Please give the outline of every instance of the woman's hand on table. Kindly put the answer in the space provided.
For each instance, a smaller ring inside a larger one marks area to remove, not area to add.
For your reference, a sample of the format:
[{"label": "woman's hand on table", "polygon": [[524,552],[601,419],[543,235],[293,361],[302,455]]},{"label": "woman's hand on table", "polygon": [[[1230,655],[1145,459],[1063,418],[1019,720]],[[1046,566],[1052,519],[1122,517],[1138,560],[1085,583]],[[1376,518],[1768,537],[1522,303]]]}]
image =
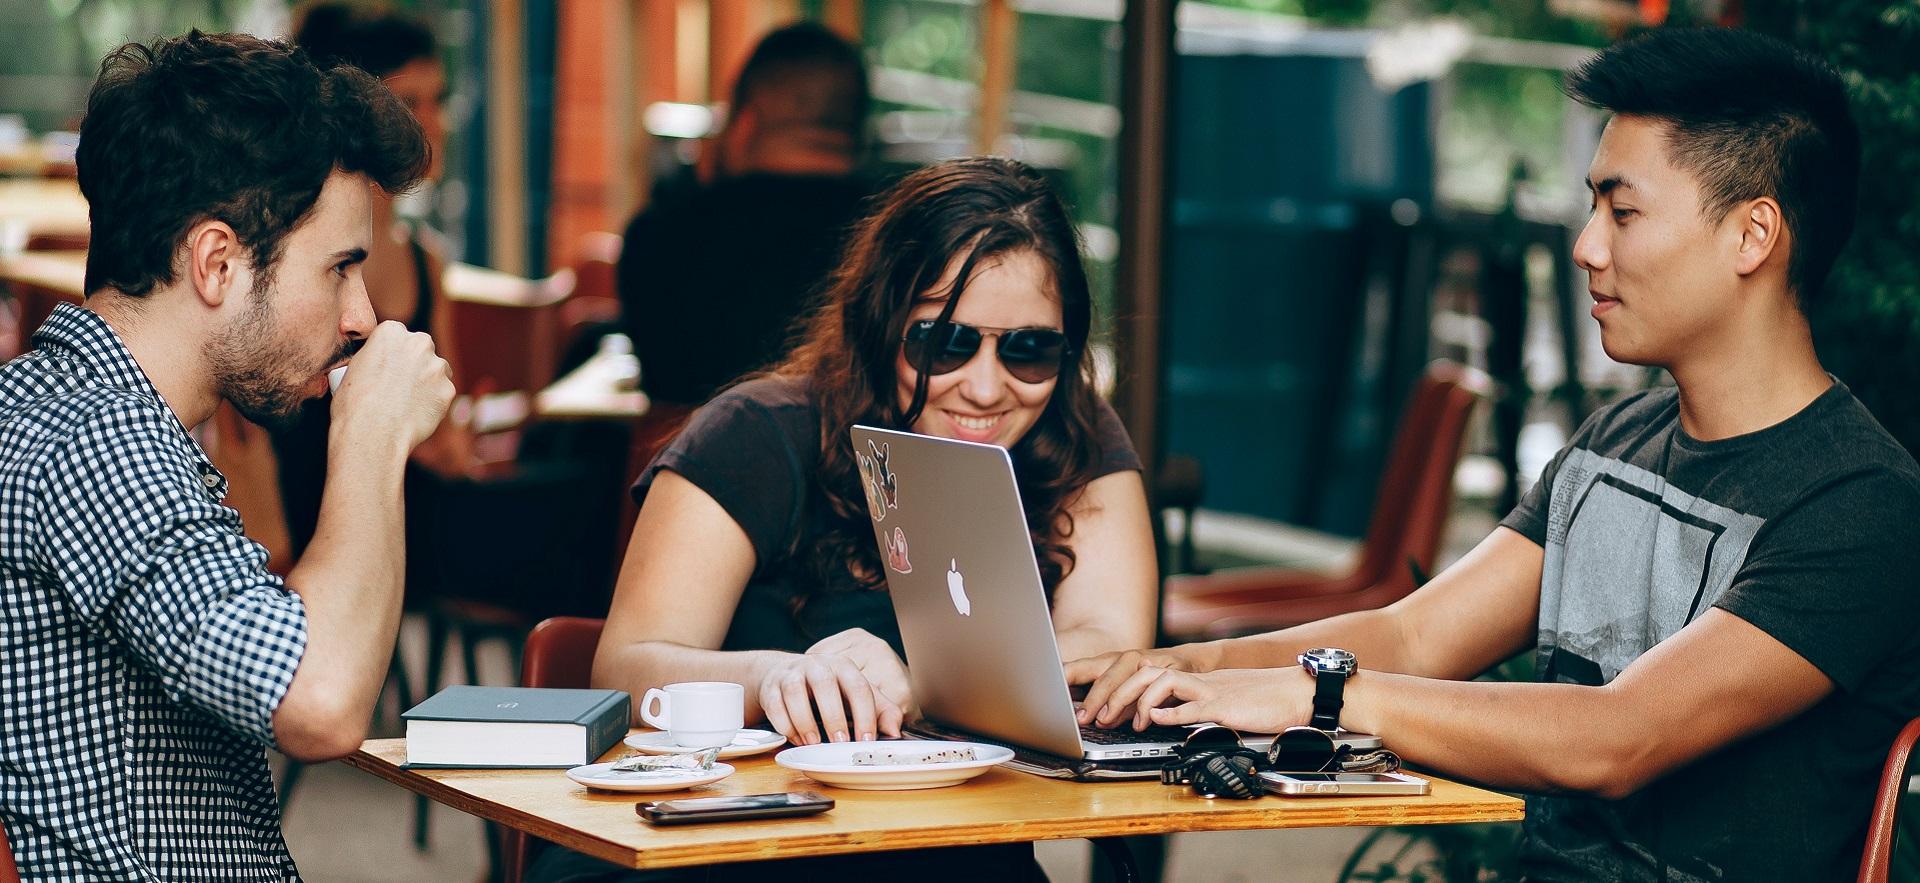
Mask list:
[{"label": "woman's hand on table", "polygon": [[837,654],[853,661],[872,685],[901,709],[903,721],[917,716],[917,709],[912,696],[911,684],[905,664],[885,641],[862,628],[851,628],[825,638],[808,649],[809,654]]},{"label": "woman's hand on table", "polygon": [[770,726],[796,745],[818,744],[823,741],[871,740],[881,736],[899,738],[906,711],[895,696],[907,693],[904,667],[884,642],[857,628],[829,637],[802,654],[784,654],[776,658],[761,676],[758,699]]}]

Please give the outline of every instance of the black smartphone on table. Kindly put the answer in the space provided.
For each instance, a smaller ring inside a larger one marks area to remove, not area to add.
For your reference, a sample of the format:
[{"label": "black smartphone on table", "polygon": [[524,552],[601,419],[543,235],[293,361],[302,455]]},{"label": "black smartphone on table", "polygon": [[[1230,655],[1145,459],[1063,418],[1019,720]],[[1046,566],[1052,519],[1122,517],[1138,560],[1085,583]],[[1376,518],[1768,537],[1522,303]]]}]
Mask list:
[{"label": "black smartphone on table", "polygon": [[659,825],[801,816],[825,812],[835,805],[834,800],[814,792],[789,792],[702,798],[688,798],[638,803],[636,810],[640,817],[648,823]]}]

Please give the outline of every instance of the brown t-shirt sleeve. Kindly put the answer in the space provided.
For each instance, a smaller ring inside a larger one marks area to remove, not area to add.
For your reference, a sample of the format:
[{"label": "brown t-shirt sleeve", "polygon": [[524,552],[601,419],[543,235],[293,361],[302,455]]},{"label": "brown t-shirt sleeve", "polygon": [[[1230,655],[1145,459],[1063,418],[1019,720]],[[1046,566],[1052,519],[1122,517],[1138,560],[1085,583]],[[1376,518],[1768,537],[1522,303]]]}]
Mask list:
[{"label": "brown t-shirt sleeve", "polygon": [[811,409],[800,400],[789,382],[764,378],[726,390],[696,412],[678,436],[643,470],[630,491],[637,505],[642,505],[654,479],[663,469],[675,472],[712,497],[746,533],[760,562],[774,561],[785,554],[799,531],[811,472],[817,467],[818,451],[811,442],[814,422]]},{"label": "brown t-shirt sleeve", "polygon": [[1129,434],[1116,412],[1106,400],[1100,399],[1094,425],[1094,442],[1099,452],[1095,473],[1095,477],[1128,470],[1140,471],[1144,468],[1132,445]]}]

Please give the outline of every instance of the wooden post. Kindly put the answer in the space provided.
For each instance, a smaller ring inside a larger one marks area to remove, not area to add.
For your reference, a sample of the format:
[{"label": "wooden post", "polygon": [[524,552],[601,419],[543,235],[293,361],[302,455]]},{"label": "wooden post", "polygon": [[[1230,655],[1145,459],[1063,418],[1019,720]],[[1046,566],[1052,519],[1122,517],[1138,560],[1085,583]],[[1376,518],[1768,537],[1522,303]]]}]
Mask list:
[{"label": "wooden post", "polygon": [[522,0],[491,0],[488,33],[488,105],[487,110],[489,259],[494,268],[521,276],[528,275],[526,142],[527,130],[525,62],[523,38],[525,25]]},{"label": "wooden post", "polygon": [[679,0],[676,7],[675,44],[674,56],[676,68],[676,100],[685,103],[705,103],[710,100],[707,72],[710,66],[708,5],[707,0]]},{"label": "wooden post", "polygon": [[760,34],[761,3],[750,0],[709,0],[709,28],[708,89],[710,102],[730,101],[734,80]]},{"label": "wooden post", "polygon": [[1115,303],[1115,344],[1120,366],[1115,402],[1142,461],[1149,489],[1165,452],[1160,427],[1162,296],[1164,288],[1164,250],[1169,210],[1169,140],[1174,68],[1175,0],[1133,0],[1126,5],[1122,20],[1122,121],[1119,150],[1119,232],[1121,244],[1116,270]]},{"label": "wooden post", "polygon": [[631,154],[633,83],[615,73],[627,69],[629,20],[634,10],[623,0],[575,0],[559,5],[557,36],[560,48],[556,70],[553,187],[548,243],[548,272],[576,263],[581,243],[589,232],[621,229],[632,207],[633,177],[623,159]]},{"label": "wooden post", "polygon": [[860,42],[864,26],[863,3],[859,0],[825,0],[821,18],[825,25],[856,45]]},{"label": "wooden post", "polygon": [[1006,131],[1008,108],[1015,74],[1018,15],[1010,0],[985,0],[981,8],[980,31],[982,63],[976,123],[975,153],[992,153],[1001,135]]}]

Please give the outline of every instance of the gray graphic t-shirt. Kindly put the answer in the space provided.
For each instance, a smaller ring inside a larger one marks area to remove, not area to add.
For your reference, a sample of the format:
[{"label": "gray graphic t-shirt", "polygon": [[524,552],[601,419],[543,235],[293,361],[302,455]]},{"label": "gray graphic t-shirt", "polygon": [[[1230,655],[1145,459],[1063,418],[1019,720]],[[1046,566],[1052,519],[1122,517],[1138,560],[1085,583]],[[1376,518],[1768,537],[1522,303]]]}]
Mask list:
[{"label": "gray graphic t-shirt", "polygon": [[1809,712],[1682,767],[1628,798],[1542,797],[1529,799],[1522,858],[1528,879],[1632,881],[1850,880],[1856,875],[1879,770],[1897,729],[1920,712],[1920,468],[1839,382],[1799,413],[1760,432],[1713,442],[1693,440],[1680,427],[1675,389],[1638,394],[1590,418],[1504,524],[1544,547],[1537,662],[1541,681],[1605,685],[1645,652],[1715,606],[1741,617],[1798,653],[1834,681],[1836,690]]}]

